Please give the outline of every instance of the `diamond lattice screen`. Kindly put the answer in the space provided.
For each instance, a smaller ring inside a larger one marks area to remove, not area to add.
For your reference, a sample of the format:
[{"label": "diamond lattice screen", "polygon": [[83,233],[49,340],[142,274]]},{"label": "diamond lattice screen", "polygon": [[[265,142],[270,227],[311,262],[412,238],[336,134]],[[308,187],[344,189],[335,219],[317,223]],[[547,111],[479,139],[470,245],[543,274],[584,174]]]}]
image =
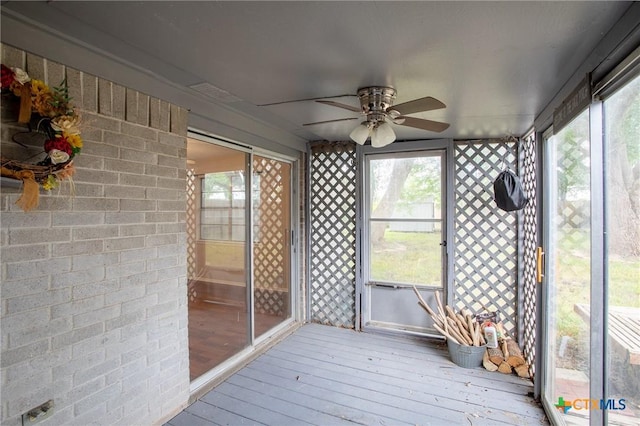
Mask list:
[{"label": "diamond lattice screen", "polygon": [[355,266],[356,183],[355,146],[351,143],[313,145],[310,157],[310,219],[310,254],[310,308],[312,321],[330,325],[351,328],[355,328],[355,283],[356,275]]},{"label": "diamond lattice screen", "polygon": [[290,188],[288,165],[278,160],[254,156],[253,164],[255,179],[259,188],[258,195],[254,201],[254,249],[253,269],[255,288],[255,309],[259,313],[281,316],[286,315],[289,310],[289,292],[288,270],[290,266],[287,241],[290,218],[289,196]]},{"label": "diamond lattice screen", "polygon": [[[191,284],[191,280],[196,277],[196,257],[197,215],[197,205],[198,199],[195,173],[193,169],[187,169],[187,176],[186,199],[187,203],[186,210],[187,244],[187,269],[189,281]],[[192,302],[195,298],[195,289],[189,284],[189,297]]]},{"label": "diamond lattice screen", "polygon": [[521,258],[522,264],[522,293],[521,302],[522,312],[521,316],[522,326],[522,339],[523,353],[527,362],[530,366],[530,374],[533,379],[535,371],[536,317],[536,272],[537,267],[536,258],[536,251],[538,244],[537,221],[537,170],[535,137],[533,134],[522,141],[520,156],[521,165],[520,170],[520,176],[523,187],[529,199],[527,206],[523,209],[521,230],[522,248]]},{"label": "diamond lattice screen", "polygon": [[516,335],[517,321],[516,315],[517,307],[517,221],[515,212],[506,212],[497,208],[493,199],[493,182],[506,164],[514,171],[516,161],[515,142],[493,141],[471,141],[455,142],[454,206],[454,303],[457,309],[465,307],[474,312],[479,312],[486,308],[492,311],[498,311],[507,332],[512,335]]},{"label": "diamond lattice screen", "polygon": [[574,238],[582,239],[581,234],[572,231],[579,229],[589,229],[591,225],[590,210],[590,203],[587,198],[566,193],[568,187],[573,187],[572,190],[576,190],[576,184],[565,180],[572,176],[582,176],[586,171],[588,174],[589,167],[588,162],[585,166],[585,159],[589,159],[591,155],[589,143],[562,143],[557,145],[557,158],[561,159],[558,170],[559,186],[557,190],[559,199],[558,207],[559,211],[555,212],[555,219],[560,221],[556,226],[560,229],[567,232],[563,233],[563,237],[573,244],[579,244],[582,242]]}]

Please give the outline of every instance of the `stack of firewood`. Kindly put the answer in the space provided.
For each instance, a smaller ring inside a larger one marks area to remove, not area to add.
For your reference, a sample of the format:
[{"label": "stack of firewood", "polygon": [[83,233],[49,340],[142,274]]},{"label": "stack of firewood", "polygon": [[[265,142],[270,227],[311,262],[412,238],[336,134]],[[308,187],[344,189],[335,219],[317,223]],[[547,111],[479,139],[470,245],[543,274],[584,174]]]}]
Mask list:
[{"label": "stack of firewood", "polygon": [[[448,305],[443,305],[439,291],[434,292],[438,308],[436,312],[429,306],[414,285],[413,289],[418,299],[418,304],[429,314],[433,321],[436,330],[455,343],[468,346],[482,346],[487,344],[483,331],[483,326],[469,310],[463,308],[457,312]],[[497,371],[507,374],[514,372],[520,377],[529,378],[529,368],[516,341],[507,335],[502,324],[498,322],[497,326],[499,347],[487,349],[483,357],[483,367],[490,371]]]},{"label": "stack of firewood", "polygon": [[502,373],[509,374],[513,372],[520,377],[529,378],[529,365],[525,360],[518,344],[514,339],[507,335],[501,323],[496,324],[499,336],[498,340],[499,344],[497,348],[488,348],[483,357],[483,364],[484,368],[490,371],[498,371]]}]

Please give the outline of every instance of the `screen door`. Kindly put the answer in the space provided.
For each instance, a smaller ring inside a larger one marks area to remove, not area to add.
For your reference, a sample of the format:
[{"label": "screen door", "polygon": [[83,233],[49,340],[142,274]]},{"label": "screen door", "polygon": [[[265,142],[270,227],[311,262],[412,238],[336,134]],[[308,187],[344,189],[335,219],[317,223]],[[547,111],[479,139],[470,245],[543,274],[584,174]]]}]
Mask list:
[{"label": "screen door", "polygon": [[363,310],[364,327],[384,328],[411,332],[431,334],[435,333],[431,319],[419,305],[413,287],[415,286],[427,302],[435,307],[435,291],[443,292],[445,277],[445,198],[444,193],[445,150],[397,153],[373,154],[365,156],[365,229],[363,237],[363,263],[364,293],[366,304]]}]

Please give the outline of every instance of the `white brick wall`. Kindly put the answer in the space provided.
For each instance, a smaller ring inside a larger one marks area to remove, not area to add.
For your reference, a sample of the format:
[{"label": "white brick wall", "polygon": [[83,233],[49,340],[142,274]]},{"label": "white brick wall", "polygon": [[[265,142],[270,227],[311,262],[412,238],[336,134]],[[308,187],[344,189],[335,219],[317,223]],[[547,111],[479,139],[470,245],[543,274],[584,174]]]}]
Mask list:
[{"label": "white brick wall", "polygon": [[[26,214],[14,205],[20,190],[3,186],[0,197],[1,303],[0,331],[1,425],[21,425],[21,414],[52,398],[55,404],[53,414],[43,425],[80,424],[153,424],[168,418],[187,403],[189,392],[186,279],[185,189],[187,111],[158,99],[1,44],[2,64],[26,68],[30,75],[55,86],[66,76],[74,103],[83,115],[83,150],[76,159],[75,196],[71,198],[67,188],[47,194],[42,191],[39,208]],[[2,131],[2,145],[11,144],[9,135]]]}]

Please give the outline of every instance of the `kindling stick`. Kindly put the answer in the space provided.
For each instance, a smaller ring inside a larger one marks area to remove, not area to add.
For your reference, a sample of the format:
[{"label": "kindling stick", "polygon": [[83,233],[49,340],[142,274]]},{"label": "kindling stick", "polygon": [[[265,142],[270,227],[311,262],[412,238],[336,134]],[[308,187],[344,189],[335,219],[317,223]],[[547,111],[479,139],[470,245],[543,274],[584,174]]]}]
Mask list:
[{"label": "kindling stick", "polygon": [[460,342],[451,335],[437,325],[434,324],[434,328],[444,335],[445,336],[452,341],[457,344],[461,344]]}]

